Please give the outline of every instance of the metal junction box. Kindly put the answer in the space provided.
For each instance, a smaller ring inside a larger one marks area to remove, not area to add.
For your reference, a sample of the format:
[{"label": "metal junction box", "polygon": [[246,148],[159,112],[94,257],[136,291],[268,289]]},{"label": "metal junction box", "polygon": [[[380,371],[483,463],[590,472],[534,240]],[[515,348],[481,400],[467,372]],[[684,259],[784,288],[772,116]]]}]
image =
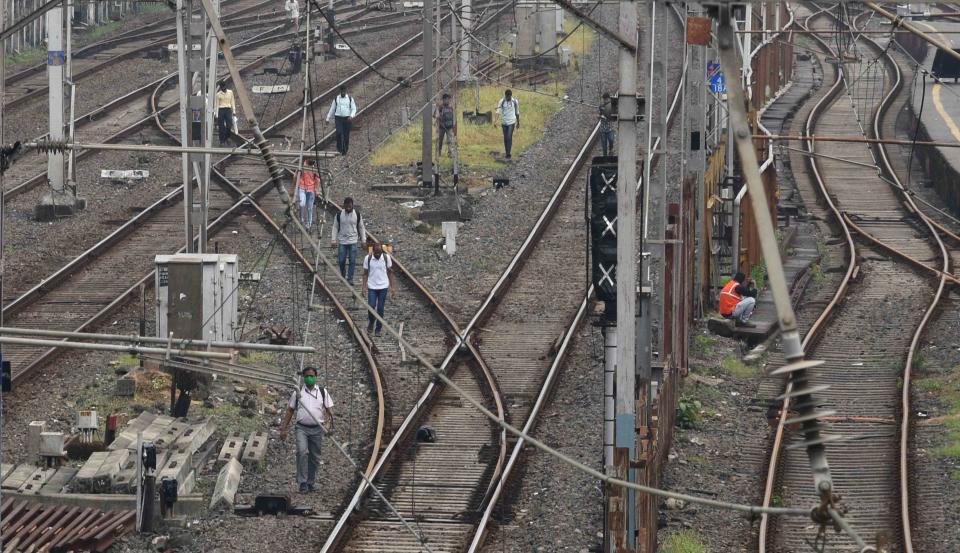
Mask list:
[{"label": "metal junction box", "polygon": [[155,276],[157,336],[165,339],[171,332],[175,338],[186,338],[219,341],[233,341],[238,319],[237,315],[239,274],[237,256],[233,254],[177,254],[156,256],[156,272]]}]

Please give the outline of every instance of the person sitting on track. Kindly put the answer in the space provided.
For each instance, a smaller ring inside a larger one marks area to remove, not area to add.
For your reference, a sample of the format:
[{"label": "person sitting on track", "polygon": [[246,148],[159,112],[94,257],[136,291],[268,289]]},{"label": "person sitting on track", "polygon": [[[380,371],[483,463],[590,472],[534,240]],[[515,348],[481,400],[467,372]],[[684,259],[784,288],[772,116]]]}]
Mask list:
[{"label": "person sitting on track", "polygon": [[757,291],[752,278],[748,278],[742,273],[738,272],[722,289],[719,300],[719,309],[721,316],[727,319],[734,319],[737,327],[754,328],[754,324],[748,322],[754,310],[756,303]]}]

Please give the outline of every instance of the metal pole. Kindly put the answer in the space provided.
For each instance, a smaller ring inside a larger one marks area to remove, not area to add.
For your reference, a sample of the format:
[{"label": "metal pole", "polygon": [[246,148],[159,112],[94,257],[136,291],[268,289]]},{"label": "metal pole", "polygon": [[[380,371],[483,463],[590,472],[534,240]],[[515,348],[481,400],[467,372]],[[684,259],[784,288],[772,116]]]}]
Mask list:
[{"label": "metal pole", "polygon": [[[616,329],[611,327],[603,327],[604,343],[604,395],[603,442],[603,462],[605,475],[615,475],[614,460],[615,426],[615,391],[617,336]],[[603,540],[603,552],[612,552],[612,538],[609,531],[609,523],[605,523],[604,527]],[[604,485],[604,520],[609,522],[609,487]]]},{"label": "metal pole", "polygon": [[423,86],[425,107],[422,113],[422,186],[432,186],[433,182],[432,149],[432,129],[433,105],[432,101],[433,91],[434,44],[432,15],[434,7],[434,0],[423,0],[423,73],[424,81]]},{"label": "metal pole", "polygon": [[[617,257],[616,280],[617,290],[615,436],[616,473],[632,482],[637,482],[637,469],[631,468],[631,461],[636,459],[636,308],[637,293],[636,240],[636,196],[632,183],[636,182],[637,164],[637,62],[634,49],[619,48],[618,145],[617,210]],[[628,489],[622,511],[626,518],[620,524],[626,535],[613,536],[618,551],[636,549],[636,492]],[[638,34],[638,9],[636,0],[621,0],[620,5],[619,34],[630,38],[635,45]]]},{"label": "metal pole", "polygon": [[[64,141],[64,93],[63,89],[65,57],[63,35],[63,11],[61,7],[55,7],[46,14],[46,21],[48,44],[48,52],[47,67],[48,79],[49,135],[51,140]],[[48,178],[54,196],[53,201],[60,200],[64,192],[64,156],[62,152],[48,152]]]},{"label": "metal pole", "polygon": [[470,35],[472,27],[472,11],[471,0],[462,0],[461,7],[461,16],[460,16],[462,28],[461,33],[459,51],[459,80],[463,82],[471,80],[470,60],[471,52],[471,39]]},{"label": "metal pole", "polygon": [[[210,29],[205,29],[207,33],[205,42],[204,53],[207,57],[208,63],[206,67],[206,91],[201,85],[202,103],[204,113],[202,145],[206,148],[212,147],[217,79],[217,43],[215,34]],[[212,163],[212,155],[208,152],[203,154],[203,165],[202,180],[200,184],[200,194],[199,227],[200,239],[198,245],[198,253],[202,253],[206,248],[208,237],[208,200]],[[219,0],[213,0],[213,7],[217,17],[219,17]]]},{"label": "metal pole", "polygon": [[[189,30],[192,7],[192,0],[177,0],[177,9],[176,22],[178,46],[179,105],[180,117],[181,145],[191,147],[190,134],[191,119],[188,115],[191,107],[190,96],[192,88],[192,81],[188,66]],[[194,194],[189,161],[191,155],[184,152],[181,156],[181,173],[184,190],[185,246],[185,253],[195,253],[193,210],[193,200]]]},{"label": "metal pole", "polygon": [[143,354],[167,354],[185,357],[224,359],[232,359],[232,354],[224,352],[204,351],[197,351],[180,349],[152,348],[133,345],[124,345],[85,343],[65,341],[22,338],[0,336],[0,343],[19,345],[26,345],[59,348],[105,351],[113,351]]},{"label": "metal pole", "polygon": [[126,342],[153,344],[171,344],[179,348],[195,347],[202,348],[222,348],[240,350],[251,350],[298,353],[315,353],[315,348],[306,346],[295,346],[242,342],[214,341],[175,338],[171,341],[165,338],[140,335],[109,334],[74,332],[13,327],[0,327],[0,336],[8,335],[39,336],[80,339],[81,340],[122,341]]},{"label": "metal pole", "polygon": [[[72,22],[74,13],[73,0],[66,0],[66,15],[65,19],[66,29],[66,76],[70,89],[70,96],[68,126],[68,140],[73,142],[75,134],[75,124],[76,84],[73,79],[72,66]],[[76,195],[79,192],[77,188],[75,168],[75,152],[71,151],[68,157],[66,179]]]},{"label": "metal pole", "polygon": [[[92,150],[167,153],[186,153],[229,155],[263,155],[263,151],[256,147],[245,147],[225,148],[194,146],[163,146],[140,144],[114,144],[78,142],[61,142],[41,141],[39,142],[27,142],[22,144],[23,149],[34,149],[45,151],[56,149],[61,150]],[[271,153],[276,157],[299,157],[303,154],[315,155],[321,157],[336,157],[338,153],[327,151],[316,151],[302,152],[298,150],[282,150]]]}]

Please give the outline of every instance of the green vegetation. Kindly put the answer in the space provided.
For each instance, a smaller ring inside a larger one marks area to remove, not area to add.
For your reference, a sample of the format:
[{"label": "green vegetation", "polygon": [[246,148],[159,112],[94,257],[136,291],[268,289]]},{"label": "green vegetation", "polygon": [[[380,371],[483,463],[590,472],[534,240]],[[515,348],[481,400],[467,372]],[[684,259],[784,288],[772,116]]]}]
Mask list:
[{"label": "green vegetation", "polygon": [[942,446],[933,450],[933,454],[940,457],[947,457],[960,460],[960,372],[957,367],[950,371],[946,372],[942,375],[923,378],[915,378],[912,382],[913,389],[919,392],[936,394],[938,398],[946,408],[947,414],[939,418],[942,422],[946,430],[945,442]]},{"label": "green vegetation", "polygon": [[[475,107],[475,89],[461,90],[456,106],[458,125],[459,160],[464,168],[496,170],[506,165],[501,157],[503,152],[503,136],[500,124],[486,125],[476,125],[463,121],[462,111]],[[514,96],[519,100],[521,115],[520,126],[514,132],[512,153],[515,157],[539,141],[551,117],[561,109],[563,101],[553,96],[515,89]],[[373,166],[385,166],[410,165],[421,159],[420,139],[422,132],[422,121],[414,122],[397,132],[371,156],[370,161]],[[504,87],[496,86],[483,86],[480,90],[480,101],[481,111],[494,110],[502,95]],[[441,169],[450,169],[453,160],[444,153],[438,161]],[[561,95],[564,86],[559,85]]]},{"label": "green vegetation", "polygon": [[761,263],[752,267],[750,273],[756,284],[758,290],[762,290],[764,287],[767,274],[765,262],[761,262]]},{"label": "green vegetation", "polygon": [[816,283],[820,283],[824,280],[824,276],[823,272],[822,267],[819,263],[813,263],[810,268],[811,276],[812,280]]},{"label": "green vegetation", "polygon": [[568,47],[572,56],[577,59],[577,63],[585,55],[591,51],[595,38],[595,34],[587,25],[580,25],[576,18],[568,17],[565,21],[563,31],[565,35],[572,35],[564,41],[563,46]]},{"label": "green vegetation", "polygon": [[114,366],[122,368],[130,368],[139,367],[140,363],[139,357],[132,355],[128,353],[122,353],[118,354],[114,360]]},{"label": "green vegetation", "polygon": [[778,508],[786,506],[782,497],[778,495],[775,495],[771,497],[771,501],[770,505],[773,507],[777,507]]},{"label": "green vegetation", "polygon": [[737,357],[728,355],[721,360],[720,367],[723,372],[736,378],[745,379],[755,376],[756,370],[752,367],[745,364]]},{"label": "green vegetation", "polygon": [[5,65],[8,66],[19,64],[35,64],[45,59],[47,55],[46,49],[37,47],[38,48],[31,48],[7,55],[4,60]]},{"label": "green vegetation", "polygon": [[659,549],[660,553],[710,553],[702,537],[699,533],[693,530],[681,530],[669,534]]},{"label": "green vegetation", "polygon": [[682,428],[693,428],[700,419],[700,412],[702,408],[701,402],[686,395],[684,395],[678,400],[676,421],[678,426]]},{"label": "green vegetation", "polygon": [[923,350],[918,350],[913,357],[913,369],[922,370],[926,366],[927,360],[926,354]]},{"label": "green vegetation", "polygon": [[694,337],[693,351],[697,355],[710,355],[712,352],[717,340],[715,336],[703,334],[699,334]]},{"label": "green vegetation", "polygon": [[104,37],[109,34],[114,32],[120,29],[122,25],[122,21],[110,21],[95,27],[87,33],[86,38],[89,40],[94,41]]}]

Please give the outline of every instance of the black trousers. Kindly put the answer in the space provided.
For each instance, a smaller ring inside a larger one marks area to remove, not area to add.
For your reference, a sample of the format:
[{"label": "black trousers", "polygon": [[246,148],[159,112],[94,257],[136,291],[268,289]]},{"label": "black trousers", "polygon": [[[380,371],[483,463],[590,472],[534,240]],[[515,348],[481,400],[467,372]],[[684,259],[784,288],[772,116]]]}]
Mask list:
[{"label": "black trousers", "polygon": [[349,147],[349,137],[352,125],[352,124],[348,117],[335,116],[336,133],[337,141],[337,150],[342,155],[346,155]]},{"label": "black trousers", "polygon": [[230,137],[233,125],[233,110],[228,107],[223,107],[218,109],[218,134],[220,145],[224,144]]}]

